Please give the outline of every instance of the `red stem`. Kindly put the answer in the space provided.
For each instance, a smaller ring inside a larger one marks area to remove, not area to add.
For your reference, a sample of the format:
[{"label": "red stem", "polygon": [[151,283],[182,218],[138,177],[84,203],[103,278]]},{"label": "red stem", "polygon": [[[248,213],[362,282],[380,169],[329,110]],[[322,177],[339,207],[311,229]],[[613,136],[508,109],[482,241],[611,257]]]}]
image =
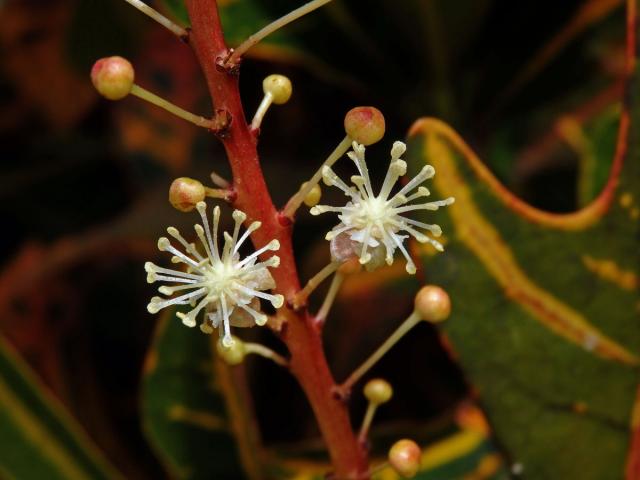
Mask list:
[{"label": "red stem", "polygon": [[[249,221],[258,220],[262,222],[262,227],[253,233],[252,240],[256,246],[263,246],[274,238],[280,241],[280,266],[272,271],[278,291],[290,299],[300,288],[291,241],[292,230],[291,225],[283,225],[273,204],[264,179],[258,157],[256,138],[251,132],[245,118],[238,86],[238,77],[229,73],[218,67],[219,59],[224,59],[229,52],[225,43],[218,13],[216,0],[186,0],[192,28],[189,40],[195,51],[205,75],[215,109],[225,109],[232,117],[228,135],[222,139],[233,172],[233,186],[237,194],[234,206],[246,212]],[[358,442],[352,428],[346,405],[333,394],[336,385],[327,363],[320,336],[310,315],[305,311],[296,313],[286,306],[279,310],[278,317],[287,323],[280,336],[287,346],[291,356],[290,370],[302,387],[311,405],[328,448],[334,469],[335,478],[366,478],[368,469],[366,452]]]}]

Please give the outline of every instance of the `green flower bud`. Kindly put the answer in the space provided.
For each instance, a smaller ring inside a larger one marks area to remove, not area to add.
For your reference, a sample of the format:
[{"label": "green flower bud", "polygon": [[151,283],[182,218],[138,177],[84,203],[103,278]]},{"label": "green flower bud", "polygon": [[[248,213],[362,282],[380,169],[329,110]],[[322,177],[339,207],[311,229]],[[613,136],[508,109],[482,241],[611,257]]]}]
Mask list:
[{"label": "green flower bud", "polygon": [[232,336],[233,343],[228,347],[224,346],[220,340],[216,345],[216,349],[218,354],[223,360],[223,361],[229,365],[234,366],[242,363],[246,354],[244,343],[241,340],[234,336]]},{"label": "green flower bud", "polygon": [[[312,207],[318,204],[321,198],[322,192],[320,185],[316,184],[312,188],[307,194],[304,199],[304,204],[309,207]],[[306,185],[306,182],[302,186],[303,189]]]},{"label": "green flower bud", "polygon": [[265,78],[263,82],[263,90],[265,94],[271,94],[273,103],[278,105],[286,103],[292,95],[292,85],[290,81],[286,76],[274,74]]},{"label": "green flower bud", "polygon": [[393,394],[393,388],[388,382],[383,379],[378,378],[368,381],[364,388],[364,395],[372,404],[379,405],[388,402],[391,398]]}]

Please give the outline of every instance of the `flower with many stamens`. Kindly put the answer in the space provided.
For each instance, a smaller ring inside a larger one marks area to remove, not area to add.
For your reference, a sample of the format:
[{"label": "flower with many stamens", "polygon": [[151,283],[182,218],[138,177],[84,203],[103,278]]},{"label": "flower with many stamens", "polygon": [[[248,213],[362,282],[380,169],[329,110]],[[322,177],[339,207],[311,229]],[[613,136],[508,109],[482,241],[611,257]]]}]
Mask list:
[{"label": "flower with many stamens", "polygon": [[406,173],[407,163],[400,158],[406,150],[404,142],[396,141],[391,150],[391,161],[381,189],[377,197],[373,191],[365,158],[365,147],[353,141],[352,150],[348,154],[360,173],[351,177],[354,186],[348,186],[329,166],[323,169],[323,179],[326,184],[340,188],[351,200],[343,207],[320,205],[311,208],[311,214],[316,215],[327,212],[336,212],[341,222],[326,235],[326,239],[332,242],[332,253],[339,260],[344,260],[350,255],[359,257],[360,263],[371,269],[378,267],[384,259],[388,265],[392,265],[394,252],[398,248],[407,260],[406,271],[413,275],[417,268],[403,244],[408,235],[399,234],[404,231],[422,243],[429,243],[440,251],[444,250],[441,243],[416,229],[419,228],[430,232],[433,237],[439,237],[442,232],[438,225],[425,223],[403,216],[408,212],[422,210],[433,211],[453,203],[454,197],[425,203],[409,203],[415,200],[429,196],[428,188],[418,185],[435,175],[435,169],[428,164],[419,173],[395,194],[391,196],[391,192],[398,179]]},{"label": "flower with many stamens", "polygon": [[[210,333],[217,327],[225,347],[234,345],[229,326],[240,326],[265,325],[267,317],[260,309],[260,298],[269,301],[276,308],[281,307],[284,300],[282,295],[274,295],[264,292],[276,287],[269,268],[278,266],[280,259],[276,254],[264,261],[258,261],[258,256],[265,252],[279,250],[278,240],[273,240],[244,259],[240,258],[239,249],[252,232],[260,228],[260,222],[252,222],[243,234],[239,236],[240,228],[247,215],[237,209],[233,213],[235,225],[232,235],[224,231],[224,245],[221,252],[218,247],[218,231],[220,208],[216,206],[213,212],[213,225],[210,229],[206,214],[206,203],[198,202],[196,207],[202,219],[202,225],[196,224],[194,228],[202,246],[202,254],[193,243],[188,243],[174,226],[166,230],[184,249],[185,253],[174,247],[166,236],[158,240],[158,249],[173,254],[172,262],[186,265],[186,271],[160,267],[150,262],[145,263],[148,283],[163,281],[178,284],[159,288],[160,293],[171,298],[153,297],[147,307],[151,314],[169,306],[190,304],[192,308],[188,313],[176,313],[186,326],[195,327],[198,313],[204,309],[205,314],[200,327],[203,332]],[[185,292],[177,296],[171,297],[175,292]]]}]

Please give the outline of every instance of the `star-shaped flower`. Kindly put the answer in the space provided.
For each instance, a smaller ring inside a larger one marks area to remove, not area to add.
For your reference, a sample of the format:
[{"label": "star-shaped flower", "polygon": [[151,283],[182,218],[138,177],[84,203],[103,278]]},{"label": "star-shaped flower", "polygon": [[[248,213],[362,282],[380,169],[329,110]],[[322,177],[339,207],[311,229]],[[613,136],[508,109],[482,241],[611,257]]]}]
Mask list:
[{"label": "star-shaped flower", "polygon": [[435,169],[428,164],[418,174],[396,193],[391,196],[391,192],[398,179],[406,173],[407,163],[400,158],[406,150],[406,144],[398,141],[393,144],[391,152],[391,161],[382,187],[378,195],[374,195],[365,158],[365,146],[354,142],[348,156],[355,164],[360,174],[350,177],[354,186],[349,186],[337,176],[330,167],[323,168],[323,179],[326,184],[340,188],[351,200],[343,207],[320,205],[311,208],[311,214],[316,215],[327,212],[336,212],[341,222],[326,235],[326,239],[332,241],[332,251],[335,257],[357,255],[361,263],[372,269],[380,265],[383,257],[387,264],[391,265],[396,248],[400,249],[407,261],[406,269],[411,275],[417,271],[415,265],[403,243],[408,236],[399,233],[405,231],[421,243],[430,243],[439,251],[444,250],[441,243],[417,230],[419,228],[430,232],[433,237],[439,237],[442,232],[438,225],[425,223],[405,217],[404,213],[420,210],[434,211],[443,206],[451,205],[454,201],[454,197],[430,202],[409,204],[413,201],[430,195],[428,188],[418,185],[435,175]]},{"label": "star-shaped flower", "polygon": [[233,211],[235,226],[232,236],[224,232],[224,245],[221,253],[218,248],[218,230],[220,210],[216,205],[213,214],[213,228],[210,229],[206,214],[206,203],[200,202],[195,206],[202,217],[202,225],[196,224],[194,228],[203,248],[204,254],[198,251],[194,244],[188,243],[174,226],[167,229],[168,234],[181,244],[186,254],[174,247],[167,237],[158,239],[158,249],[173,254],[172,262],[186,264],[186,271],[163,268],[148,261],[145,265],[148,283],[159,281],[171,282],[178,285],[160,286],[159,292],[168,297],[177,292],[188,291],[172,298],[153,297],[147,307],[148,311],[154,314],[167,306],[191,304],[192,309],[187,313],[176,313],[186,326],[192,327],[196,326],[196,317],[204,308],[205,314],[200,327],[203,332],[211,333],[213,328],[219,328],[223,345],[227,347],[234,345],[229,326],[265,325],[268,317],[260,311],[260,298],[270,301],[275,308],[282,307],[283,295],[274,295],[263,292],[276,287],[268,267],[278,267],[280,260],[275,254],[265,261],[258,262],[258,256],[267,251],[277,251],[280,246],[278,241],[274,240],[245,258],[240,258],[239,249],[251,233],[260,227],[260,222],[252,222],[239,238],[240,227],[246,219],[246,214],[238,210]]}]

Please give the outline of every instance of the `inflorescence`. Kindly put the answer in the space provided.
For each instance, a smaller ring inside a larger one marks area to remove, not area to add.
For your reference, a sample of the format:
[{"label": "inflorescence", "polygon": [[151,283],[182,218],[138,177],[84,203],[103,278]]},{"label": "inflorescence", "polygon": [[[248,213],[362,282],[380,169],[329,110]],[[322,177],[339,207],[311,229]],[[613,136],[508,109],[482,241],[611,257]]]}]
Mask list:
[{"label": "inflorescence", "polygon": [[218,326],[223,346],[230,347],[234,343],[230,330],[231,325],[241,327],[266,324],[268,318],[260,309],[259,299],[267,300],[276,308],[282,307],[284,299],[282,295],[274,295],[264,292],[276,287],[269,269],[279,265],[280,259],[276,254],[264,261],[258,261],[258,257],[265,252],[279,250],[278,240],[274,240],[241,260],[239,249],[251,233],[261,227],[258,221],[252,222],[243,234],[239,237],[240,228],[247,215],[237,209],[233,213],[235,227],[232,235],[224,231],[224,245],[220,253],[218,246],[218,229],[221,209],[216,206],[213,213],[213,225],[210,229],[206,214],[206,204],[200,201],[196,206],[202,220],[202,225],[196,224],[194,228],[205,254],[198,251],[194,245],[187,242],[175,227],[169,227],[166,232],[184,247],[186,254],[174,247],[166,236],[158,240],[158,249],[173,254],[172,262],[186,264],[186,271],[163,268],[148,261],[145,265],[148,282],[165,281],[179,284],[171,286],[161,286],[158,291],[166,297],[186,290],[190,292],[169,298],[153,297],[147,307],[150,313],[156,313],[163,308],[173,305],[191,305],[192,309],[187,313],[177,312],[178,316],[186,326],[195,327],[198,313],[204,309],[205,315],[200,327],[203,332],[210,333]]},{"label": "inflorescence", "polygon": [[351,181],[356,186],[348,186],[328,165],[323,168],[323,179],[326,184],[340,188],[351,200],[343,207],[317,205],[310,210],[314,216],[327,212],[336,212],[341,222],[326,235],[326,239],[332,242],[332,253],[346,257],[350,255],[359,256],[360,263],[373,270],[385,262],[391,266],[396,248],[400,249],[406,260],[406,271],[411,274],[416,273],[416,267],[403,243],[408,236],[398,233],[404,231],[422,243],[429,243],[440,251],[444,250],[441,243],[417,230],[416,227],[426,230],[434,237],[438,237],[443,233],[437,224],[428,224],[403,216],[407,212],[421,210],[433,211],[453,203],[454,197],[425,203],[410,204],[410,202],[430,195],[428,188],[418,185],[435,175],[435,169],[428,164],[408,183],[391,197],[391,192],[398,179],[406,173],[407,163],[400,158],[406,150],[406,144],[397,140],[391,150],[391,161],[382,187],[378,195],[374,194],[365,157],[365,146],[354,141],[348,156],[356,165],[359,175],[351,176]]}]

